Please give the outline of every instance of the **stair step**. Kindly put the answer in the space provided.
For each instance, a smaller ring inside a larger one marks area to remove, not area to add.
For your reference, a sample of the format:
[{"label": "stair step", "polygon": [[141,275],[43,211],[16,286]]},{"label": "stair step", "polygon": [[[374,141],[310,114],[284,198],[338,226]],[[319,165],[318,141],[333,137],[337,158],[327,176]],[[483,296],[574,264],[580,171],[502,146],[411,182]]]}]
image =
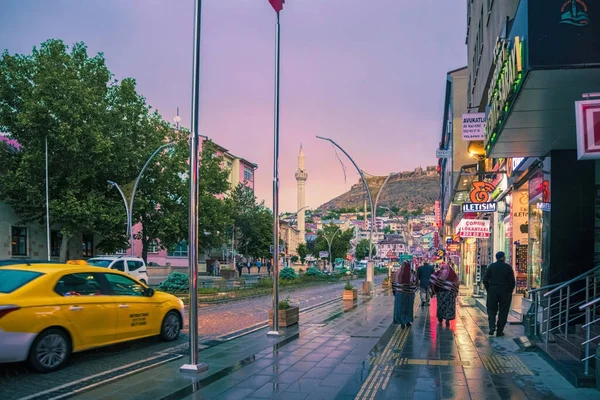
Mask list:
[{"label": "stair step", "polygon": [[563,348],[558,342],[546,344],[542,343],[538,343],[539,354],[561,374],[566,379],[575,387],[583,387],[596,388],[595,372],[591,367],[588,375],[584,375],[584,365],[580,359],[574,356]]}]

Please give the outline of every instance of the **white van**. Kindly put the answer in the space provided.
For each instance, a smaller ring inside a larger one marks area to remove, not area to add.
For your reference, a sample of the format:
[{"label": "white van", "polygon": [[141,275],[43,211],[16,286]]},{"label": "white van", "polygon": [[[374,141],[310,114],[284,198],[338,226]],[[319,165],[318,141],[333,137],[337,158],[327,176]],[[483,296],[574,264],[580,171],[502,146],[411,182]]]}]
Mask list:
[{"label": "white van", "polygon": [[367,260],[361,260],[359,263],[354,266],[354,270],[366,270],[368,262]]},{"label": "white van", "polygon": [[145,285],[149,284],[148,283],[147,267],[142,258],[138,258],[125,256],[98,256],[87,260],[88,265],[102,267],[121,271],[130,275]]}]

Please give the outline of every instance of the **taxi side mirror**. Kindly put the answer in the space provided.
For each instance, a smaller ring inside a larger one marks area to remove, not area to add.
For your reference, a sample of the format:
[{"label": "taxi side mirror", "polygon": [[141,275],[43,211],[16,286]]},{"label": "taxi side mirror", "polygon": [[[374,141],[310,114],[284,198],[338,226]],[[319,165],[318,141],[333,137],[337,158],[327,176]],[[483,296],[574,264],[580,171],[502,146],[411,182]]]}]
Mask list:
[{"label": "taxi side mirror", "polygon": [[147,297],[152,297],[154,295],[155,291],[154,289],[150,288],[145,288],[144,291],[144,295]]}]

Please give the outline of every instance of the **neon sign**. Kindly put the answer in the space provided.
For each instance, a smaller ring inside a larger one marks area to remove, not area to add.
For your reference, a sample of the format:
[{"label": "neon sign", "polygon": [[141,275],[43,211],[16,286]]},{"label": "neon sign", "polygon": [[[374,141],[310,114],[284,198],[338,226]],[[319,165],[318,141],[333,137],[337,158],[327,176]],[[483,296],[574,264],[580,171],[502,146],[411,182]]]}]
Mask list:
[{"label": "neon sign", "polygon": [[489,110],[487,122],[485,129],[486,150],[489,150],[490,144],[495,142],[510,108],[512,106],[511,102],[518,90],[522,81],[523,67],[523,43],[517,35],[512,42],[512,47],[509,53],[509,40],[499,40],[494,51],[495,69],[492,78],[492,84],[488,92],[489,104]]}]

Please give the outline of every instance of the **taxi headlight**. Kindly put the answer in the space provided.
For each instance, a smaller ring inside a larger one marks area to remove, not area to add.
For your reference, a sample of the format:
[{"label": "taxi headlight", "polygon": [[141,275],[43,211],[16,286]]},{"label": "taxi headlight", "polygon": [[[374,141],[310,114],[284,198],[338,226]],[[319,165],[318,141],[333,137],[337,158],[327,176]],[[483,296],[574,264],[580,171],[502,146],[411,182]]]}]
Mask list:
[{"label": "taxi headlight", "polygon": [[180,308],[183,308],[184,306],[184,304],[182,300],[178,298],[178,300]]}]

